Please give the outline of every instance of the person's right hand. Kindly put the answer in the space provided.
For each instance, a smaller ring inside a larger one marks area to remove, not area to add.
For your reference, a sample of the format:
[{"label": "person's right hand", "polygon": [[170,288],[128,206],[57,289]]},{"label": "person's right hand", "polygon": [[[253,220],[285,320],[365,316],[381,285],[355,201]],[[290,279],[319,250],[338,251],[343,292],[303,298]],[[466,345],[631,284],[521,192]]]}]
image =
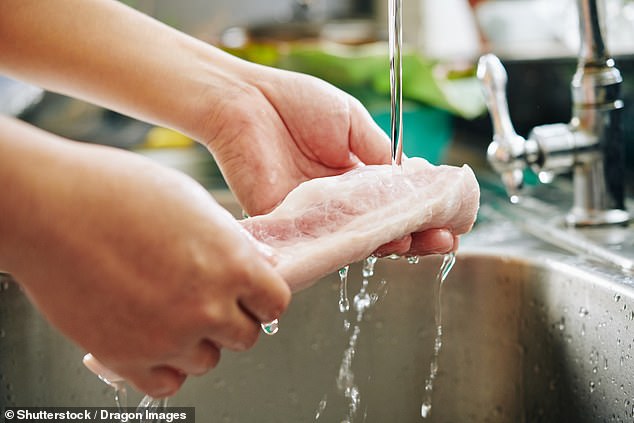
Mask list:
[{"label": "person's right hand", "polygon": [[100,362],[132,383],[136,388],[157,398],[174,394],[188,374],[200,375],[217,364],[221,348],[243,350],[253,346],[259,333],[259,323],[275,319],[285,310],[290,298],[289,289],[231,216],[214,201],[206,190],[183,174],[160,166],[135,154],[104,147],[69,142],[16,122],[0,118],[4,135],[0,137],[0,177],[6,190],[0,210],[1,220],[0,267],[12,273],[43,314],[66,335],[95,356]]}]

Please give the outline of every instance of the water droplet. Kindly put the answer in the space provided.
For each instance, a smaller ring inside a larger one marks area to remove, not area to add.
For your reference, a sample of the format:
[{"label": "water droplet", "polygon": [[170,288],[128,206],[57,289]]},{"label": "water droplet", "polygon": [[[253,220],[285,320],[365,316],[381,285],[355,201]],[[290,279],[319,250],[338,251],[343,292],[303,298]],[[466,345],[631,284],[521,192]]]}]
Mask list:
[{"label": "water droplet", "polygon": [[580,307],[579,312],[579,316],[583,318],[584,317],[586,317],[589,313],[589,311],[584,307]]},{"label": "water droplet", "polygon": [[277,333],[279,329],[279,324],[278,319],[274,319],[273,321],[264,323],[261,323],[261,327],[264,333],[268,335],[273,335]]},{"label": "water droplet", "polygon": [[319,403],[315,416],[315,420],[318,420],[325,409],[327,405],[327,395],[324,395],[324,396]]},{"label": "water droplet", "polygon": [[340,279],[346,280],[347,278],[348,273],[349,269],[349,265],[347,265],[339,269],[339,273]]},{"label": "water droplet", "polygon": [[424,418],[428,418],[426,417],[430,416],[431,410],[432,407],[430,403],[423,403],[421,406],[421,416]]},{"label": "water droplet", "polygon": [[340,312],[344,313],[349,310],[350,306],[348,298],[347,287],[347,282],[349,267],[349,265],[346,265],[339,270],[340,284],[340,291],[339,308]]},{"label": "water droplet", "polygon": [[383,298],[387,295],[388,289],[388,285],[386,280],[382,280],[378,282],[378,285],[376,289],[376,293],[374,294],[376,298],[374,301],[375,302]]},{"label": "water droplet", "polygon": [[557,324],[555,325],[558,330],[563,331],[565,330],[565,318],[562,316],[559,322],[555,323]]},{"label": "water droplet", "polygon": [[410,264],[418,264],[420,261],[420,257],[418,256],[409,256],[411,257],[407,257],[407,262]]},{"label": "water droplet", "polygon": [[590,393],[593,393],[595,389],[596,386],[594,381],[590,381],[589,386]]},{"label": "water droplet", "polygon": [[339,309],[341,313],[344,313],[349,310],[350,306],[349,301],[347,298],[341,298],[339,301]]},{"label": "water droplet", "polygon": [[362,274],[363,278],[369,278],[373,276],[374,274],[374,270],[375,264],[377,261],[377,257],[371,255],[365,259],[362,270]]}]

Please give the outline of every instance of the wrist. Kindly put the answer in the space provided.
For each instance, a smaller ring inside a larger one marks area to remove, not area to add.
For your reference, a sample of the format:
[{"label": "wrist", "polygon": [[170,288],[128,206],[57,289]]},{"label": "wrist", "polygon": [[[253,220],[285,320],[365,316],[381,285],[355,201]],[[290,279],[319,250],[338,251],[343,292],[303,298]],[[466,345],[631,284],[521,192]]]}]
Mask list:
[{"label": "wrist", "polygon": [[240,134],[236,133],[242,129],[244,125],[250,125],[259,111],[256,106],[259,100],[265,100],[258,84],[267,77],[269,68],[252,63],[234,56],[212,46],[208,46],[207,53],[203,62],[199,66],[197,71],[203,84],[198,97],[190,100],[189,108],[191,112],[192,119],[190,128],[183,128],[184,132],[191,136],[205,146],[213,153],[225,142],[229,142]]}]

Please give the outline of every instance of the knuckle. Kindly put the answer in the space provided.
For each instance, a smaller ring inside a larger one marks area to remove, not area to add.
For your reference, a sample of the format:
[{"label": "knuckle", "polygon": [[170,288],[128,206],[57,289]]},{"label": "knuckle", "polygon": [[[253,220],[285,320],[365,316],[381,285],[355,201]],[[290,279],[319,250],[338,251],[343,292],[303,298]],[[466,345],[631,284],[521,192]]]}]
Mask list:
[{"label": "knuckle", "polygon": [[205,306],[202,311],[201,324],[203,327],[210,328],[214,329],[223,327],[227,322],[227,316],[229,315],[229,311],[227,309],[227,305],[217,301],[212,301]]},{"label": "knuckle", "polygon": [[291,300],[291,291],[287,284],[284,283],[278,291],[277,295],[273,296],[270,301],[269,306],[270,314],[267,320],[272,320],[278,318],[285,312],[289,305]]},{"label": "knuckle", "polygon": [[214,346],[209,345],[209,348],[204,353],[198,364],[198,368],[192,374],[200,376],[206,373],[212,369],[216,367],[219,362],[220,358],[220,351]]}]

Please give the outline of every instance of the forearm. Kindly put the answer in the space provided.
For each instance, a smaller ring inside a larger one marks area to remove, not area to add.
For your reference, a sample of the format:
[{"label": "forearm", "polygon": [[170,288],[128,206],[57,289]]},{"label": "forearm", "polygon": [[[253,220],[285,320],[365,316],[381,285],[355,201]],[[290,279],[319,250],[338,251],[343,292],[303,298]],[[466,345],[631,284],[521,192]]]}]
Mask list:
[{"label": "forearm", "polygon": [[[73,161],[72,157],[65,156],[66,146],[59,138],[36,129],[18,121],[0,115],[0,174],[2,201],[0,201],[0,267],[13,273],[19,270],[28,256],[33,254],[45,240],[46,232],[40,231],[42,223],[55,216],[55,209],[65,199],[52,197],[47,205],[46,197],[55,195],[55,191],[73,189],[67,184],[55,186],[63,174],[69,175],[70,168],[65,170],[65,160]],[[62,228],[66,222],[56,222],[49,229]],[[39,231],[43,238],[37,241]]]},{"label": "forearm", "polygon": [[118,2],[109,0],[60,0],[56,1],[24,0],[3,0],[0,4],[0,71],[50,90],[79,98],[146,121],[178,129],[199,140],[204,138],[208,117],[228,93],[244,90],[242,78],[235,76],[243,74],[250,65],[203,42],[175,30]]}]

